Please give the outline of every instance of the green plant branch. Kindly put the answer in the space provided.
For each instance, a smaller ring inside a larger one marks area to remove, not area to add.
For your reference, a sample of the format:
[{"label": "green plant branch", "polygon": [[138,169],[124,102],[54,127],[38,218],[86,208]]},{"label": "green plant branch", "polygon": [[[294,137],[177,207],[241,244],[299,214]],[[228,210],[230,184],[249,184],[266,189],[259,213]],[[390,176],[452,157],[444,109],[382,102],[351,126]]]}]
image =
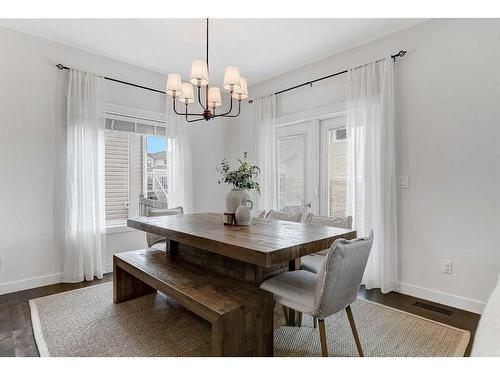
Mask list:
[{"label": "green plant branch", "polygon": [[221,184],[224,183],[232,186],[236,189],[251,190],[255,190],[260,194],[260,184],[254,180],[260,173],[260,168],[255,165],[251,165],[247,160],[247,152],[244,152],[243,159],[238,158],[239,165],[236,170],[231,170],[229,163],[227,159],[223,159],[220,164],[216,169],[220,176],[217,183]]}]

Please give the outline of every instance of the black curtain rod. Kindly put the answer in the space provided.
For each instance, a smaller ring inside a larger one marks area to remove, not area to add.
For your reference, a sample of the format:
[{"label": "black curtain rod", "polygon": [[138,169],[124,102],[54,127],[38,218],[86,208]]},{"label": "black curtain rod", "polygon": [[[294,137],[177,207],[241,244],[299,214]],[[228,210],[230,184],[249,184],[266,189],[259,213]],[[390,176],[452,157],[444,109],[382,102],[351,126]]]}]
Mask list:
[{"label": "black curtain rod", "polygon": [[[348,69],[343,71],[332,74],[310,81],[279,91],[274,93],[274,95],[278,95],[307,85],[311,85],[316,82],[320,81],[340,75],[348,72]],[[103,77],[104,79],[115,82],[139,88],[146,90],[163,94],[167,94],[164,91],[144,86],[124,81],[108,77]],[[397,57],[403,57],[408,51],[401,50],[396,54],[390,56],[395,61]],[[57,64],[56,67],[61,70],[69,70],[70,68],[65,66],[61,64]],[[249,100],[249,104],[253,102],[253,100]]]},{"label": "black curtain rod", "polygon": [[[165,94],[165,92],[163,91],[148,87],[128,82],[108,77],[103,77],[104,79],[115,82],[139,88],[146,90],[163,94]],[[69,70],[70,68],[65,66],[61,64],[57,64],[56,67],[61,70]]]},{"label": "black curtain rod", "polygon": [[[322,77],[314,80],[310,81],[285,89],[279,91],[274,93],[274,95],[278,95],[287,92],[304,86],[311,85],[316,82],[320,81],[340,75],[344,74],[348,72],[348,70],[344,70],[339,72]],[[408,52],[403,50],[402,50],[397,53],[393,55],[391,55],[391,58],[395,61],[397,57],[402,57]],[[377,60],[377,62],[378,62],[382,60]]]}]

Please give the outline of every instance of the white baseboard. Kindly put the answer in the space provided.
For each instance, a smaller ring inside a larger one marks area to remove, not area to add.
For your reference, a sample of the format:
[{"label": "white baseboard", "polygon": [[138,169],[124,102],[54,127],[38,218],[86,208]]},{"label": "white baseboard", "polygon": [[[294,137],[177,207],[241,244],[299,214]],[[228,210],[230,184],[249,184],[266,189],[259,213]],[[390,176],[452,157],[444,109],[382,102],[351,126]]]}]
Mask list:
[{"label": "white baseboard", "polygon": [[427,300],[445,305],[480,314],[483,312],[486,302],[484,302],[455,295],[410,284],[399,282],[399,291],[400,293]]},{"label": "white baseboard", "polygon": [[39,287],[53,284],[60,283],[62,275],[61,273],[51,274],[42,276],[25,279],[3,283],[0,284],[0,295]]},{"label": "white baseboard", "polygon": [[107,263],[109,264],[105,264],[104,272],[105,274],[110,273],[114,272],[113,271],[113,263]]},{"label": "white baseboard", "polygon": [[[29,289],[36,288],[48,285],[60,283],[62,279],[62,273],[51,274],[42,276],[19,280],[4,283],[0,283],[0,295],[6,294]],[[105,265],[104,273],[111,273],[113,270],[113,265],[114,264],[110,263]]]}]

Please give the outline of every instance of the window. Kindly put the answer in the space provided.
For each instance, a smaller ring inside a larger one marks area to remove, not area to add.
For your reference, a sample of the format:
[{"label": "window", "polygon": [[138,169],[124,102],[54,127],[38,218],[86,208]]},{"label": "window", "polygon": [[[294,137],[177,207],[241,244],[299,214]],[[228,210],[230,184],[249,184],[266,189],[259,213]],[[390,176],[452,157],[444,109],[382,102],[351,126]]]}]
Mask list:
[{"label": "window", "polygon": [[167,201],[168,196],[167,193],[168,188],[167,186],[166,141],[166,137],[150,136],[145,136],[146,141],[147,159],[146,166],[147,164],[146,176],[147,196],[148,198],[162,201]]},{"label": "window", "polygon": [[129,216],[129,166],[130,160],[129,139],[129,135],[125,133],[106,131],[105,134],[105,214],[107,226],[114,226],[122,224]]},{"label": "window", "polygon": [[346,131],[345,126],[341,128],[333,129],[329,129],[328,144],[328,215],[331,216],[341,217],[346,216],[346,173],[347,169],[346,146]]},{"label": "window", "polygon": [[278,160],[279,188],[278,192],[279,198],[278,202],[280,210],[287,209],[291,207],[299,207],[305,205],[305,139],[303,135],[296,135],[280,138],[278,138]]},{"label": "window", "polygon": [[121,131],[105,130],[105,205],[106,227],[125,226],[127,218],[140,215],[139,208],[139,201],[141,196],[166,202],[167,197],[166,140],[164,136],[143,135]]}]

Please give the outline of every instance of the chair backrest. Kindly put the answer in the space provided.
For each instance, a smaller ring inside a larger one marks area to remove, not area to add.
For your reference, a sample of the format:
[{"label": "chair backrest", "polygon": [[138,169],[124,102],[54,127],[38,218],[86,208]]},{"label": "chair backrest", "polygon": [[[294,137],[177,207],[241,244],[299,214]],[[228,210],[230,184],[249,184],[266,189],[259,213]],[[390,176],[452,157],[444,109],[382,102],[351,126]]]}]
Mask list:
[{"label": "chair backrest", "polygon": [[262,210],[260,211],[256,211],[253,216],[260,219],[264,219],[266,216],[266,210]]},{"label": "chair backrest", "polygon": [[139,215],[144,216],[150,216],[149,211],[153,209],[168,209],[168,204],[167,202],[146,198],[141,194],[139,198]]},{"label": "chair backrest", "polygon": [[[179,206],[174,208],[167,209],[157,208],[150,208],[147,212],[146,216],[151,217],[163,216],[176,215],[180,215],[184,214],[183,207]],[[160,236],[150,233],[146,233],[146,240],[149,247],[158,242],[164,240],[164,237]]]},{"label": "chair backrest", "polygon": [[331,249],[328,253],[318,275],[318,282],[316,292],[316,315],[320,318],[324,318],[341,310],[353,303],[356,299],[371,249],[373,241],[373,231],[368,238],[359,238],[351,241],[344,239],[339,239],[333,244]]},{"label": "chair backrest", "polygon": [[282,208],[281,212],[288,213],[301,213],[302,219],[301,217],[301,222],[305,222],[305,220],[310,214],[307,213],[308,210],[310,206],[308,205],[297,205],[293,206],[286,206]]},{"label": "chair backrest", "polygon": [[302,218],[302,213],[300,212],[287,212],[270,210],[266,216],[267,219],[271,219],[278,220],[296,222],[301,222]]},{"label": "chair backrest", "polygon": [[352,229],[352,216],[340,217],[334,217],[316,216],[312,214],[308,214],[306,219],[306,223],[313,224],[322,225],[331,227],[335,227],[347,229]]}]

